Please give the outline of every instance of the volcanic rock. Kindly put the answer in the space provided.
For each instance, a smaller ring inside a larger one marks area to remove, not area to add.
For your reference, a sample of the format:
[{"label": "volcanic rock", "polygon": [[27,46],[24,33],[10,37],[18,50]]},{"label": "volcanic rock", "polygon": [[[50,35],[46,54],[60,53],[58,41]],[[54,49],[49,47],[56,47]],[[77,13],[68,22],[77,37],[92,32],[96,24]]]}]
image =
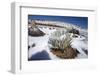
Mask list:
[{"label": "volcanic rock", "polygon": [[75,29],[71,29],[69,32],[69,33],[78,34],[79,36],[79,31]]},{"label": "volcanic rock", "polygon": [[46,34],[38,28],[36,27],[33,28],[29,28],[28,31],[28,35],[37,37],[40,36],[44,36]]}]

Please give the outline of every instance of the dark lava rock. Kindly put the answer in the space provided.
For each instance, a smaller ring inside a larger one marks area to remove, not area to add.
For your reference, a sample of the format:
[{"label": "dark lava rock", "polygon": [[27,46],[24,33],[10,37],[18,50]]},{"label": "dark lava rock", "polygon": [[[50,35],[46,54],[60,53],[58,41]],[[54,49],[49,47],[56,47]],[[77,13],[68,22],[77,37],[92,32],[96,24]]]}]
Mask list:
[{"label": "dark lava rock", "polygon": [[33,30],[33,28],[28,28],[28,35],[37,37],[40,36],[44,36],[46,34],[38,28],[36,27],[35,26]]},{"label": "dark lava rock", "polygon": [[34,44],[33,42],[32,47],[35,47],[35,43]]},{"label": "dark lava rock", "polygon": [[76,51],[79,55],[80,53],[77,49],[73,49],[76,50]]},{"label": "dark lava rock", "polygon": [[79,30],[73,29],[69,31],[69,33],[78,34],[79,36]]},{"label": "dark lava rock", "polygon": [[88,56],[88,50],[84,49],[81,49],[87,54]]},{"label": "dark lava rock", "polygon": [[71,37],[76,38],[79,36],[75,34]]},{"label": "dark lava rock", "polygon": [[51,60],[48,53],[44,50],[41,52],[39,52],[34,55],[29,59],[28,58],[29,61],[36,60]]},{"label": "dark lava rock", "polygon": [[28,44],[28,49],[29,51],[30,47]]}]

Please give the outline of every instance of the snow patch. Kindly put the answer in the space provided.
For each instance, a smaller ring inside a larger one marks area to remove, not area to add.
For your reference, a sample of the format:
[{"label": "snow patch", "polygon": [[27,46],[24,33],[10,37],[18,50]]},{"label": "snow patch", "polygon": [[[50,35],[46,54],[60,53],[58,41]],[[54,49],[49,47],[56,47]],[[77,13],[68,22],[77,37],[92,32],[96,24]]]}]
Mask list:
[{"label": "snow patch", "polygon": [[[31,56],[34,55],[39,52],[41,52],[45,50],[46,50],[46,51],[49,55],[51,59],[61,59],[59,58],[53,54],[50,50],[48,43],[49,38],[51,34],[52,33],[56,31],[56,29],[49,30],[51,29],[48,28],[38,28],[45,33],[47,34],[43,36],[35,37],[29,36],[29,40],[28,38],[29,42],[29,45],[32,46],[30,45],[35,44],[35,47],[30,47],[30,49],[29,48],[28,58],[29,58],[33,57]],[[78,49],[77,50],[81,53],[79,54],[78,55],[76,58],[87,58],[88,56],[83,50],[83,49],[88,50],[87,41],[87,30],[83,29],[80,28],[73,25],[59,22],[54,22],[50,21],[52,22],[48,21],[44,21],[45,22],[43,23],[49,24],[47,23],[51,24],[49,23],[54,24],[61,26],[61,25],[64,26],[69,27],[73,27],[79,30],[80,34],[80,36],[79,34],[77,38],[73,38],[72,36],[72,43],[71,44],[72,48]],[[62,35],[62,37],[60,37],[61,39],[66,35]],[[43,22],[43,21],[36,21],[39,22]],[[72,33],[71,35],[73,35]]]}]

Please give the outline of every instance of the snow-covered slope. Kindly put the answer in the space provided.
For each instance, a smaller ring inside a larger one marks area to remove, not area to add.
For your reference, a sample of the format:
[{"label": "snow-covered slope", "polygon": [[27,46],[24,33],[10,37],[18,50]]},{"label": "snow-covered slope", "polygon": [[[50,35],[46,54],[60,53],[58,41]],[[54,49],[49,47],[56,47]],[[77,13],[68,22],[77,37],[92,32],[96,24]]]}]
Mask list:
[{"label": "snow-covered slope", "polygon": [[[82,29],[82,28],[72,24],[62,22],[54,21],[47,21],[39,20],[35,20],[36,23],[41,23],[45,25],[45,24],[49,24],[58,26],[62,26],[68,28],[73,28],[79,31],[80,34],[75,37],[72,36],[72,41],[71,46],[76,49],[77,49],[79,53],[77,57],[75,58],[87,58],[88,56],[86,52],[87,51],[88,53],[88,44],[86,43],[88,43],[87,39],[88,41],[88,36],[87,29]],[[47,54],[48,52],[48,57],[51,59],[61,59],[56,56],[51,52],[50,51],[48,44],[48,41],[51,34],[52,33],[56,31],[56,29],[52,29],[52,30],[48,28],[38,28],[46,34],[43,36],[38,37],[30,36],[29,37],[29,46],[32,46],[30,45],[35,44],[35,46],[34,47],[30,47],[29,50],[28,57],[29,59],[33,57],[31,56],[35,57],[33,56],[35,55],[41,52],[41,54],[44,50]],[[44,52],[43,55],[45,55]],[[48,60],[50,59],[45,59]]]}]

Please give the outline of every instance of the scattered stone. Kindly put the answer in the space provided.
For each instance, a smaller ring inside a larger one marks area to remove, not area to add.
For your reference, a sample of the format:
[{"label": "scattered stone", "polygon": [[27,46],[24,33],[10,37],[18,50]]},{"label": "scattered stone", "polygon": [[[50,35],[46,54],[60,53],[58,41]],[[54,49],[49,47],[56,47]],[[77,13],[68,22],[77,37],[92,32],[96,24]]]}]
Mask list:
[{"label": "scattered stone", "polygon": [[46,34],[44,32],[39,29],[36,25],[36,22],[35,21],[31,21],[31,22],[32,23],[27,25],[31,27],[28,27],[28,35],[32,36],[36,36],[36,37],[40,36],[44,36]]},{"label": "scattered stone", "polygon": [[29,51],[30,47],[28,44],[28,49]]},{"label": "scattered stone", "polygon": [[81,53],[76,49],[75,49],[78,54]]},{"label": "scattered stone", "polygon": [[35,27],[34,29],[30,28],[28,30],[28,35],[37,37],[40,36],[44,36],[46,34],[40,30],[40,29]]},{"label": "scattered stone", "polygon": [[35,47],[35,43],[34,44],[33,42],[32,47]]},{"label": "scattered stone", "polygon": [[79,36],[79,31],[75,29],[73,29],[69,31],[69,33],[78,34]]},{"label": "scattered stone", "polygon": [[77,38],[79,36],[75,34],[74,33],[72,37],[75,38]]},{"label": "scattered stone", "polygon": [[88,56],[88,50],[84,49],[81,49],[87,54]]}]

